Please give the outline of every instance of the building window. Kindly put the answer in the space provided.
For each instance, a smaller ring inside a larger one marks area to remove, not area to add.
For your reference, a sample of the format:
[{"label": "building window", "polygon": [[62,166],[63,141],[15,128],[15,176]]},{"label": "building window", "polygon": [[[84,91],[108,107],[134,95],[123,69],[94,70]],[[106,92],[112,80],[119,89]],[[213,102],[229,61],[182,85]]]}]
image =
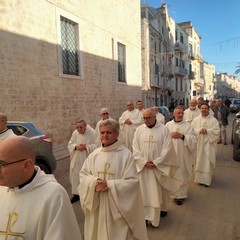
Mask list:
[{"label": "building window", "polygon": [[61,28],[61,44],[62,64],[62,70],[63,74],[78,76],[80,75],[79,66],[79,55],[78,34],[78,24],[62,16],[60,16]]},{"label": "building window", "polygon": [[183,89],[183,81],[184,80],[180,79],[180,90],[182,93]]},{"label": "building window", "polygon": [[178,67],[178,58],[176,56],[175,61],[175,66]]},{"label": "building window", "polygon": [[118,52],[118,81],[121,82],[126,82],[126,49],[125,45],[122,44],[118,42],[117,44]]},{"label": "building window", "polygon": [[183,43],[184,43],[184,40],[183,35],[184,34],[180,33],[180,42]]}]

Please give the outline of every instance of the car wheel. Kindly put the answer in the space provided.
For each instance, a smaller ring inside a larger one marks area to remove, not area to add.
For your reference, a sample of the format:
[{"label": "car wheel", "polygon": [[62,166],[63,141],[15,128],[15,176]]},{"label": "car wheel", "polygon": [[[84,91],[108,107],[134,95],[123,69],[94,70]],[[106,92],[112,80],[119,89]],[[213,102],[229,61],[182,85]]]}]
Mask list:
[{"label": "car wheel", "polygon": [[40,167],[40,169],[46,173],[47,174],[51,174],[51,172],[49,168],[45,165],[41,163],[36,163],[36,165]]}]

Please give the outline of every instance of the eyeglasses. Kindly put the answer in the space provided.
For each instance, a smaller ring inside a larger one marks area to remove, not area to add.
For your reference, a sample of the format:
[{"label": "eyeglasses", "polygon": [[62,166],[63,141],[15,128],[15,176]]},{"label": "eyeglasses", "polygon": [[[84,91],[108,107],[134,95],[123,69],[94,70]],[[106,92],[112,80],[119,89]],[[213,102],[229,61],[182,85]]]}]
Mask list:
[{"label": "eyeglasses", "polygon": [[7,162],[0,160],[0,168],[4,167],[5,166],[20,162],[27,160],[28,159],[22,159],[12,162],[7,163]]},{"label": "eyeglasses", "polygon": [[106,113],[102,113],[102,115],[108,115],[109,113],[107,111]]}]

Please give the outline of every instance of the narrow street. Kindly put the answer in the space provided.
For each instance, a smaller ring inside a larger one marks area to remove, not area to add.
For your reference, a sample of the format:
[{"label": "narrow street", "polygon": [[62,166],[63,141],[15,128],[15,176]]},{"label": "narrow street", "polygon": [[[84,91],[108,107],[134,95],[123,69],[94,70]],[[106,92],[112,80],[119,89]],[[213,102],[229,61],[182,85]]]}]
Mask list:
[{"label": "narrow street", "polygon": [[[148,227],[148,235],[150,240],[164,239],[165,240],[235,240],[240,239],[240,162],[237,162],[232,159],[232,146],[230,142],[232,120],[235,114],[231,114],[229,118],[230,125],[227,128],[228,145],[219,144],[217,151],[217,166],[215,170],[211,187],[206,188],[197,184],[192,181],[189,191],[189,196],[182,206],[178,206],[171,199],[167,217],[161,219],[159,228],[154,228]],[[69,168],[69,158],[65,158],[58,161],[58,167],[55,175],[57,179],[66,189],[71,197],[70,189],[68,168]],[[84,219],[79,202],[73,205],[82,234],[83,234],[83,227]]]}]

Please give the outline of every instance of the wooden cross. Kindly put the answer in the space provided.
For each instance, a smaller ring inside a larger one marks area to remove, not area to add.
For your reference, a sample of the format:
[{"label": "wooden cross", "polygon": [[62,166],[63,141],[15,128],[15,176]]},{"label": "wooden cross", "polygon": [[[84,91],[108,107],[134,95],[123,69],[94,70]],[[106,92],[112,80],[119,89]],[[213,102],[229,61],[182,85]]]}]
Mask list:
[{"label": "wooden cross", "polygon": [[107,171],[110,167],[110,163],[106,162],[104,166],[104,171],[102,172],[98,171],[100,172],[97,172],[99,176],[99,174],[103,174],[103,179],[106,180],[106,176],[109,175],[113,175],[113,176],[116,174],[112,173],[111,173]]},{"label": "wooden cross", "polygon": [[13,236],[18,237],[20,237],[24,239],[26,238],[23,236],[25,232],[22,233],[18,232],[13,232],[12,229],[13,225],[17,222],[18,218],[18,214],[14,212],[13,213],[9,213],[9,215],[7,227],[6,231],[0,231],[0,236],[5,236],[4,240],[8,240],[8,237]]}]

